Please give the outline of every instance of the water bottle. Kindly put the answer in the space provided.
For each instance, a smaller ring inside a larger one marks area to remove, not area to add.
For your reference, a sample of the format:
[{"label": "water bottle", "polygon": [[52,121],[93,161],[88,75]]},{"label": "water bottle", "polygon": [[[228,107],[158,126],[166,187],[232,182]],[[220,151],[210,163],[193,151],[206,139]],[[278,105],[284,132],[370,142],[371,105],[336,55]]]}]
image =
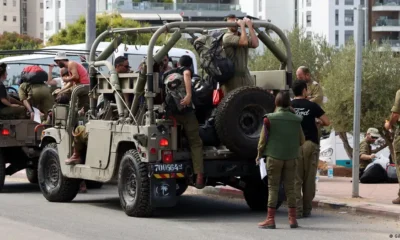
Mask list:
[{"label": "water bottle", "polygon": [[328,178],[333,178],[333,167],[334,166],[330,165],[329,164],[327,172]]},{"label": "water bottle", "polygon": [[315,187],[316,191],[318,191],[318,188],[317,188],[319,180],[320,172],[320,171],[318,168],[317,171],[315,179],[315,183],[316,189]]}]

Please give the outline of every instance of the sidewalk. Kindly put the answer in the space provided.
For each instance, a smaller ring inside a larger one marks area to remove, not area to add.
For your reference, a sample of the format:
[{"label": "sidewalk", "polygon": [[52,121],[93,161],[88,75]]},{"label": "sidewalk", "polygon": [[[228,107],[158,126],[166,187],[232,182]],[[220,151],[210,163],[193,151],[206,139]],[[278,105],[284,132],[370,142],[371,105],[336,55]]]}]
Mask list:
[{"label": "sidewalk", "polygon": [[[395,218],[400,221],[400,205],[393,205],[391,201],[396,198],[399,190],[399,184],[359,184],[359,192],[360,198],[352,198],[352,185],[351,178],[343,177],[335,177],[331,179],[321,176],[317,186],[317,191],[316,196],[313,202],[314,207],[328,209],[332,209],[354,213],[359,213],[376,215]],[[223,195],[228,197],[243,198],[242,191],[229,187],[218,187],[214,188],[206,188],[202,191],[207,194],[212,194]]]}]

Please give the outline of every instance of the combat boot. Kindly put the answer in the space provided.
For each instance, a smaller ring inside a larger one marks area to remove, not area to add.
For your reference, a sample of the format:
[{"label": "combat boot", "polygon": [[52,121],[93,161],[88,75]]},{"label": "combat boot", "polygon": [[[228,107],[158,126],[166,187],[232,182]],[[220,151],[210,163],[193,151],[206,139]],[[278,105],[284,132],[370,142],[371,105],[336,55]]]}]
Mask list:
[{"label": "combat boot", "polygon": [[69,159],[65,160],[65,164],[68,165],[79,164],[81,163],[81,159],[80,154],[76,149],[74,146],[73,150],[73,154]]},{"label": "combat boot", "polygon": [[400,204],[400,197],[398,197],[398,198],[393,200],[392,203],[395,204]]},{"label": "combat boot", "polygon": [[296,218],[296,208],[289,208],[289,220],[290,228],[297,228],[298,226],[298,224]]},{"label": "combat boot", "polygon": [[268,211],[266,220],[262,222],[258,223],[258,225],[260,228],[275,229],[276,227],[275,223],[275,219],[276,209],[274,208],[268,208]]},{"label": "combat boot", "polygon": [[203,189],[205,186],[204,181],[204,177],[203,173],[198,173],[196,178],[196,182],[195,187],[198,189]]}]

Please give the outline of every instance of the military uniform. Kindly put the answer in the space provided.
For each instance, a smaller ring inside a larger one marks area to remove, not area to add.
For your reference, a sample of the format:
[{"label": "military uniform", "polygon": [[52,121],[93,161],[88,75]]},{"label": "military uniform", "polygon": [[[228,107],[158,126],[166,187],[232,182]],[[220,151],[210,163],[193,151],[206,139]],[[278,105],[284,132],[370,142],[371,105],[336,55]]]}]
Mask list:
[{"label": "military uniform", "polygon": [[311,82],[307,82],[307,96],[308,96],[310,101],[317,103],[321,108],[323,104],[323,91],[321,87],[318,82],[314,81],[309,81]]},{"label": "military uniform", "polygon": [[[366,155],[371,155],[371,150],[372,152],[371,145],[364,139],[360,144],[360,148],[359,155],[361,158],[361,155],[365,154]],[[359,177],[360,179],[363,173],[364,173],[365,169],[372,161],[373,160],[362,160],[360,159],[359,173]]]},{"label": "military uniform", "polygon": [[222,85],[221,88],[225,95],[231,91],[237,88],[244,86],[253,86],[254,82],[247,67],[248,63],[249,48],[251,44],[251,37],[248,37],[249,46],[243,47],[239,46],[240,36],[235,34],[236,33],[228,32],[223,36],[223,41],[222,39],[224,49],[227,56],[229,58],[234,62],[235,70],[235,74],[233,79],[231,79]]},{"label": "military uniform", "polygon": [[[12,107],[5,105],[0,101],[0,119],[24,119],[28,117],[26,108],[23,106]],[[6,88],[2,82],[0,82],[0,99],[9,99]]]},{"label": "military uniform", "polygon": [[46,114],[51,110],[52,110],[54,103],[54,99],[52,95],[48,86],[44,84],[30,84],[26,82],[25,82],[20,85],[20,86],[18,91],[20,100],[21,101],[27,100],[31,105],[31,106],[36,108],[40,110],[42,113]]},{"label": "military uniform", "polygon": [[[399,126],[398,124],[396,131],[393,143],[394,150],[395,156],[395,160],[397,176],[399,181],[399,184],[398,199],[394,200],[393,203],[396,201],[396,203],[400,204],[400,202],[398,202],[396,200],[400,200],[400,131]],[[395,113],[400,114],[400,90],[398,90],[396,94],[395,101],[391,111]]]}]

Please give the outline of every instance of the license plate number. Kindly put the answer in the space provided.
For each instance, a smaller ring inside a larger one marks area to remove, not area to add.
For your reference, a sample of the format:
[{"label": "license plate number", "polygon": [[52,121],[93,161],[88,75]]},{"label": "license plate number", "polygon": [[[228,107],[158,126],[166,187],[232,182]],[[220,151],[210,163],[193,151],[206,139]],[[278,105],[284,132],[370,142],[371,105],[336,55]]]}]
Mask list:
[{"label": "license plate number", "polygon": [[156,173],[162,172],[165,173],[182,172],[184,170],[183,165],[184,164],[157,164],[153,165],[153,171]]}]

